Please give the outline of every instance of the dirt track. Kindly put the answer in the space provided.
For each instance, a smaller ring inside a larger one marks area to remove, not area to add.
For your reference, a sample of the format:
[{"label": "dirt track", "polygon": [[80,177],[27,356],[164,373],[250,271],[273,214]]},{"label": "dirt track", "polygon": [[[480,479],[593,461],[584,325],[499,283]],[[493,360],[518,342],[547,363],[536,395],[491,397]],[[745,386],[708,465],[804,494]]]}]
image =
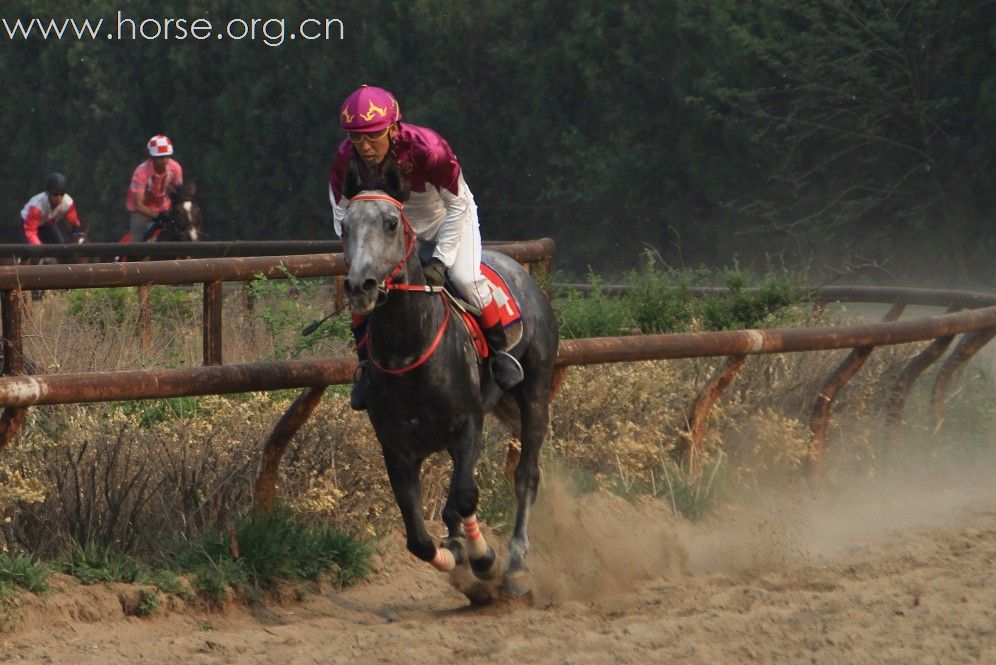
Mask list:
[{"label": "dirt track", "polygon": [[813,497],[800,492],[768,496],[703,526],[677,522],[660,503],[631,504],[609,498],[574,499],[550,485],[535,524],[533,568],[538,588],[531,602],[505,602],[474,609],[434,571],[413,562],[396,541],[389,545],[375,579],[358,587],[252,612],[236,606],[221,612],[166,610],[149,619],[122,616],[120,598],[123,588],[75,586],[47,598],[28,600],[20,610],[21,624],[0,636],[0,662],[77,663],[400,663],[728,663],[996,663],[996,487],[988,463],[954,475],[883,481]]}]

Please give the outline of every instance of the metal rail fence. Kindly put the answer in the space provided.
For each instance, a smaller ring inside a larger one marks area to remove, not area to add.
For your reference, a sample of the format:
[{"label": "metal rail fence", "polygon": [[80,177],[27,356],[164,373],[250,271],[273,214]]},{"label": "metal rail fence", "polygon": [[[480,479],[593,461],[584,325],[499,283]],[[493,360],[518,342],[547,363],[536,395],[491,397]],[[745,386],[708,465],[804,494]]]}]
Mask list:
[{"label": "metal rail fence", "polygon": [[[350,383],[356,363],[351,357],[246,364],[222,365],[221,284],[227,281],[249,281],[261,275],[271,279],[342,276],[346,268],[342,255],[328,253],[329,244],[313,243],[309,247],[323,251],[309,255],[266,256],[170,260],[143,262],[0,267],[0,318],[2,322],[4,366],[0,384],[0,450],[12,444],[31,405],[128,400],[294,388],[307,388],[282,417],[264,446],[254,501],[260,510],[272,504],[279,461],[292,436],[314,411],[327,385]],[[996,334],[996,296],[956,291],[860,287],[828,287],[815,291],[816,300],[889,303],[894,305],[882,323],[836,327],[728,331],[564,340],[556,361],[560,372],[570,365],[715,356],[726,356],[726,362],[705,386],[690,409],[682,452],[693,467],[699,462],[703,432],[709,410],[735,378],[749,355],[850,348],[851,352],[816,397],[810,424],[814,449],[807,468],[814,478],[819,471],[833,399],[847,380],[854,375],[876,347],[933,340],[904,370],[890,392],[888,424],[898,425],[909,389],[925,369],[942,356],[957,335],[964,336],[938,372],[932,391],[931,411],[937,423],[943,416],[943,401],[953,375]],[[22,329],[23,292],[38,289],[67,289],[203,283],[203,366],[194,368],[25,376]],[[548,270],[555,246],[550,238],[527,242],[488,244],[525,264],[541,264]],[[906,305],[925,305],[948,308],[944,315],[901,321],[897,320]],[[292,242],[265,245],[300,251]],[[178,251],[162,242],[164,257]],[[185,255],[198,244],[179,243]],[[252,249],[263,251],[265,244],[252,244]]]}]

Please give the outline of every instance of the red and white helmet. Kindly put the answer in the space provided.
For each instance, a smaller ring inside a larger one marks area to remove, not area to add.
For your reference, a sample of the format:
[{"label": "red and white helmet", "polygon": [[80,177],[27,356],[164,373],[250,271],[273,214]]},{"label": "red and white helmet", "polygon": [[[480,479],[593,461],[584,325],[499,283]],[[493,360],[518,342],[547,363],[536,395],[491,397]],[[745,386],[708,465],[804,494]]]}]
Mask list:
[{"label": "red and white helmet", "polygon": [[348,96],[341,106],[339,115],[340,125],[343,130],[349,132],[375,132],[385,129],[402,118],[399,106],[393,95],[383,88],[364,85]]},{"label": "red and white helmet", "polygon": [[149,153],[152,157],[169,156],[173,154],[173,146],[171,140],[167,137],[163,135],[155,135],[148,142],[148,149]]}]

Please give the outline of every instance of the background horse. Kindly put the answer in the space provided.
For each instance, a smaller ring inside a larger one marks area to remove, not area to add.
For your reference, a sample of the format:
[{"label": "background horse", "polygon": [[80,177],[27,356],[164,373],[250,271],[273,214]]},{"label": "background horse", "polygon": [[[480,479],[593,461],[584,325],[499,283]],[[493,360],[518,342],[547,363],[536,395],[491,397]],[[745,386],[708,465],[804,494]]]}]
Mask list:
[{"label": "background horse", "polygon": [[[517,512],[500,590],[514,597],[528,592],[531,587],[524,561],[529,546],[527,526],[539,483],[538,457],[546,430],[558,337],[554,313],[543,293],[517,261],[486,250],[483,258],[505,278],[523,313],[523,337],[512,350],[525,369],[525,380],[503,394],[484,369],[469,335],[441,293],[426,292],[423,272],[415,248],[415,233],[402,212],[403,193],[397,168],[386,168],[384,183],[362,183],[355,169],[346,174],[345,195],[352,200],[344,222],[343,244],[349,270],[345,285],[352,311],[368,315],[367,343],[370,381],[367,403],[368,414],[382,448],[386,468],[405,526],[409,551],[444,572],[468,565],[481,580],[497,580],[502,570],[493,549],[481,536],[476,517],[479,494],[474,472],[482,449],[483,414],[492,410],[521,442],[521,457],[514,473]],[[420,469],[426,456],[446,450],[453,460],[453,472],[443,515],[449,536],[438,546],[426,530],[423,514]],[[474,595],[487,587],[479,584],[477,590],[464,592],[473,600],[486,600]]]},{"label": "background horse", "polygon": [[[143,242],[167,241],[172,242],[195,242],[200,240],[203,235],[201,228],[201,211],[195,199],[197,190],[195,181],[187,180],[172,198],[171,208],[155,219],[143,238]],[[135,242],[130,231],[121,237],[119,242],[126,243]]]},{"label": "background horse", "polygon": [[156,239],[163,241],[186,241],[195,242],[200,240],[202,235],[201,226],[201,211],[195,199],[197,190],[195,181],[189,180],[183,184],[178,192],[173,198],[172,205],[168,215],[168,219]]}]

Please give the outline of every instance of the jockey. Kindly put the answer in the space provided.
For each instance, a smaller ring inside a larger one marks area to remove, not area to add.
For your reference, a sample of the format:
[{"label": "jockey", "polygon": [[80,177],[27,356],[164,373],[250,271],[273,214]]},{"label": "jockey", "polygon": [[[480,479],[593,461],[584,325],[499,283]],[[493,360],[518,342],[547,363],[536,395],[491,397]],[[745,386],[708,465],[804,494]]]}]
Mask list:
[{"label": "jockey", "polygon": [[164,135],[156,135],[149,140],[147,146],[150,158],[141,163],[134,171],[126,199],[125,206],[129,214],[130,229],[133,242],[142,242],[161,215],[168,212],[171,207],[171,195],[175,194],[183,184],[183,173],[181,165],[170,157],[173,153],[172,141]]},{"label": "jockey", "polygon": [[[331,169],[329,185],[336,234],[342,237],[342,224],[349,202],[343,192],[344,177],[351,161],[356,160],[362,173],[379,174],[388,159],[397,163],[405,187],[411,192],[404,209],[421,242],[434,244],[432,256],[423,267],[429,285],[443,285],[447,275],[462,297],[481,312],[479,321],[490,350],[492,375],[504,391],[522,381],[523,371],[518,361],[507,352],[507,341],[490,283],[481,273],[481,241],[476,205],[451,146],[432,129],[401,122],[400,107],[391,93],[379,87],[362,86],[346,98],[339,111],[340,126],[349,135],[340,144]],[[361,370],[353,384],[351,406],[358,410],[365,409],[368,378],[366,346],[357,347]],[[354,315],[352,325],[358,344],[365,332],[366,317]]]},{"label": "jockey", "polygon": [[58,223],[63,219],[74,232],[70,235],[84,234],[74,200],[66,192],[66,179],[63,174],[55,172],[46,177],[44,191],[31,198],[21,211],[21,231],[22,241],[32,245],[47,244],[62,244],[66,242]]}]

